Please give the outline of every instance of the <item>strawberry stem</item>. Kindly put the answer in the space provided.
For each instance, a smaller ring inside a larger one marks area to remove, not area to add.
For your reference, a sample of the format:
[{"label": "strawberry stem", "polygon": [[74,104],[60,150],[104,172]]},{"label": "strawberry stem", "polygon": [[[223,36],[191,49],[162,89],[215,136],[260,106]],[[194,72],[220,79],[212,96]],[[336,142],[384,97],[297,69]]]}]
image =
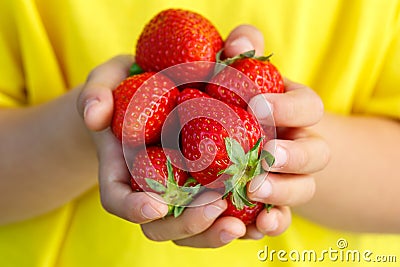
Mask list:
[{"label": "strawberry stem", "polygon": [[275,206],[271,204],[265,204],[265,208],[267,211],[268,214],[272,208]]},{"label": "strawberry stem", "polygon": [[[230,65],[234,62],[240,59],[251,58],[253,58],[262,61],[269,61],[273,54],[272,53],[266,56],[255,56],[256,52],[255,50],[250,50],[236,56],[222,60],[220,58],[220,54],[217,54],[217,63],[225,64],[226,65]],[[221,53],[223,51],[221,51],[217,53]]]},{"label": "strawberry stem", "polygon": [[129,76],[131,76],[143,73],[144,72],[142,68],[136,63],[133,63],[130,68],[129,71]]}]

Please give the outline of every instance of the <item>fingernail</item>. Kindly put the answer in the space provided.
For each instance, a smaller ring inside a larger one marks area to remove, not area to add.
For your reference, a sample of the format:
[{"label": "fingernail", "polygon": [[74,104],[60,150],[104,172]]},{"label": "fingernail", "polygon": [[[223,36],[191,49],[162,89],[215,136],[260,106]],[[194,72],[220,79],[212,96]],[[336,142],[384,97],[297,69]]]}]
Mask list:
[{"label": "fingernail", "polygon": [[264,238],[264,234],[258,231],[256,231],[252,233],[252,238],[255,240],[259,240],[263,238]]},{"label": "fingernail", "polygon": [[262,229],[262,231],[266,233],[269,232],[275,231],[278,227],[279,226],[276,214],[274,213],[273,213],[269,216],[272,216],[268,219],[270,222],[266,228]]},{"label": "fingernail", "polygon": [[251,105],[253,114],[255,115],[257,119],[261,120],[266,119],[270,117],[272,113],[272,108],[271,104],[262,96],[260,95],[253,98],[252,101],[254,101]]},{"label": "fingernail", "polygon": [[86,117],[91,107],[92,107],[98,103],[99,103],[99,100],[97,99],[90,99],[85,102],[83,117],[84,115],[84,119]]},{"label": "fingernail", "polygon": [[211,219],[216,219],[223,211],[224,210],[220,207],[216,205],[209,205],[205,207],[203,213],[204,211],[204,216],[208,219],[213,220]]},{"label": "fingernail", "polygon": [[230,242],[233,241],[233,240],[238,238],[237,236],[233,235],[230,233],[226,231],[222,231],[220,234],[220,239],[224,244],[225,242],[225,244]]},{"label": "fingernail", "polygon": [[275,144],[277,143],[273,141],[269,141],[264,148],[266,150],[270,152],[274,157],[274,164],[270,167],[276,168],[280,168],[287,164],[288,159],[288,155],[287,150],[283,147],[279,145]]},{"label": "fingernail", "polygon": [[249,187],[248,189],[249,193],[253,193],[260,188],[262,184],[266,178],[266,176],[264,175],[257,175],[259,176],[255,176],[250,182]]},{"label": "fingernail", "polygon": [[288,158],[286,149],[280,146],[277,146],[274,157],[275,157],[275,160],[273,166],[275,168],[279,168],[283,167],[286,163]]},{"label": "fingernail", "polygon": [[263,201],[272,194],[272,186],[269,180],[268,179],[264,179],[264,181],[257,187],[255,191],[252,192],[253,196],[252,199],[255,201]]},{"label": "fingernail", "polygon": [[154,219],[162,217],[162,214],[152,206],[150,204],[146,204],[141,208],[141,212],[142,216],[146,218],[147,219]]},{"label": "fingernail", "polygon": [[254,46],[253,45],[248,38],[244,37],[239,37],[231,42],[230,45],[231,47],[235,46],[240,48],[240,51],[246,52],[252,50],[254,50]]}]

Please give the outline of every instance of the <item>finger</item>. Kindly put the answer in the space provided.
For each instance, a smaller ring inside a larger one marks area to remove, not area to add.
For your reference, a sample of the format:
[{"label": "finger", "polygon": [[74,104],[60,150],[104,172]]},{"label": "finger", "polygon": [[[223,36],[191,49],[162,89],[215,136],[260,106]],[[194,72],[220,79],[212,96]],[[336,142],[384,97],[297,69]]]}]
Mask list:
[{"label": "finger", "polygon": [[267,165],[266,161],[262,161],[263,168],[274,172],[287,173],[302,174],[313,173],[321,170],[328,164],[330,157],[330,149],[325,140],[318,135],[312,133],[306,129],[302,128],[288,130],[292,133],[286,134],[286,137],[291,137],[295,139],[291,140],[283,140],[279,139],[270,141],[263,147],[273,155],[275,159],[274,163],[271,167]]},{"label": "finger", "polygon": [[[226,209],[227,205],[226,201],[221,199],[218,193],[214,192],[206,192],[201,195],[193,202],[193,206],[196,206],[196,203],[207,203],[211,200],[219,199],[206,205],[199,205],[201,206],[187,208],[179,217],[175,218],[170,216],[162,220],[153,221],[142,225],[142,229],[144,233],[149,239],[157,241],[176,240],[190,237],[198,234],[204,231],[212,225],[212,224],[222,213]],[[164,230],[168,228],[168,231]]]},{"label": "finger", "polygon": [[263,55],[264,51],[264,39],[262,33],[258,29],[253,26],[249,25],[241,25],[237,27],[230,33],[225,42],[224,52],[225,56],[229,57],[233,57],[242,53],[252,50],[256,50],[256,55],[259,56]]},{"label": "finger", "polygon": [[[313,125],[320,121],[323,115],[324,108],[320,97],[311,89],[309,87],[286,80],[286,92],[281,94],[274,94],[270,93],[264,94],[260,94],[252,98],[249,103],[249,111],[255,115],[261,124],[270,125],[272,121],[279,127],[304,127]],[[273,121],[271,119],[271,115],[273,115]]]},{"label": "finger", "polygon": [[286,206],[279,206],[273,208],[268,212],[267,210],[263,210],[257,217],[256,224],[257,230],[261,233],[265,235],[272,236],[276,236],[282,234],[290,226],[292,219],[291,215],[290,208]]},{"label": "finger", "polygon": [[257,228],[255,224],[251,224],[247,226],[246,233],[241,239],[248,239],[257,240],[262,239],[265,235],[264,233],[260,232]]},{"label": "finger", "polygon": [[133,57],[126,55],[124,56],[119,56],[115,57],[94,69],[89,75],[81,93],[78,99],[78,110],[90,130],[97,131],[102,130],[109,126],[112,117],[113,103],[112,90],[129,74],[129,69],[133,62]]},{"label": "finger", "polygon": [[281,174],[273,173],[264,173],[253,178],[248,186],[248,196],[251,200],[281,206],[295,206],[303,204],[309,201],[314,196],[315,190],[315,181],[313,177],[309,175],[303,175]]},{"label": "finger", "polygon": [[158,196],[142,192],[138,193],[133,192],[129,184],[130,173],[126,166],[123,156],[122,148],[120,143],[113,135],[109,129],[95,133],[94,138],[98,146],[99,168],[99,179],[101,202],[103,206],[108,212],[132,222],[137,223],[142,223],[161,218],[167,214],[168,210],[167,205],[163,204]]},{"label": "finger", "polygon": [[246,228],[244,224],[239,219],[232,217],[221,217],[209,228],[200,234],[187,238],[174,241],[177,245],[184,246],[196,247],[201,248],[215,248],[223,246],[238,238],[244,236],[246,232]]}]

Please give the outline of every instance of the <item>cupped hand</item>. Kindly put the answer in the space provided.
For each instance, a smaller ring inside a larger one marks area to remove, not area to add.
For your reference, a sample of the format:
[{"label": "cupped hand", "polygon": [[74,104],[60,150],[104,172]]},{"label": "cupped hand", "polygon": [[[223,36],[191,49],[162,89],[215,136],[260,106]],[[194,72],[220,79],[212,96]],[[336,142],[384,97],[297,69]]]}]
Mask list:
[{"label": "cupped hand", "polygon": [[271,140],[265,145],[264,149],[272,153],[275,157],[275,161],[271,168],[264,162],[263,167],[268,172],[255,177],[248,186],[248,197],[253,200],[277,206],[269,212],[264,211],[257,218],[256,228],[259,232],[269,235],[278,235],[287,228],[290,223],[290,214],[289,207],[297,206],[306,203],[313,197],[315,190],[315,182],[313,174],[326,166],[330,157],[330,150],[324,139],[311,131],[308,127],[318,123],[323,115],[323,105],[317,94],[307,86],[285,79],[285,86],[286,92],[282,94],[266,94],[255,96],[248,105],[262,124],[272,114],[277,130],[277,139]]},{"label": "cupped hand", "polygon": [[[263,148],[273,154],[275,158],[275,163],[271,168],[264,162],[263,166],[266,172],[254,178],[248,185],[248,196],[252,200],[275,206],[269,211],[265,210],[260,213],[255,224],[248,227],[244,238],[258,239],[266,235],[274,236],[283,233],[289,226],[291,222],[291,214],[290,207],[297,206],[307,202],[313,197],[315,189],[315,182],[312,174],[322,169],[327,165],[330,155],[330,150],[324,139],[307,128],[316,124],[322,119],[324,108],[320,97],[311,89],[304,85],[297,83],[285,78],[285,94],[260,94],[251,99],[249,103],[249,111],[255,115],[261,124],[270,125],[272,115],[277,131],[277,139],[271,140]],[[229,57],[254,49],[256,50],[256,55],[263,55],[264,41],[261,33],[254,27],[250,25],[240,25],[230,33],[226,41],[224,53]]]},{"label": "cupped hand", "polygon": [[129,69],[135,60],[132,56],[125,55],[115,57],[95,68],[90,74],[81,91],[77,104],[79,112],[92,136],[96,146],[99,163],[99,171],[98,176],[102,206],[110,213],[134,223],[141,224],[144,234],[150,239],[159,241],[174,240],[177,244],[195,247],[219,247],[245,234],[245,228],[237,218],[221,218],[217,219],[226,208],[228,204],[215,192],[206,192],[199,195],[192,206],[196,206],[196,202],[201,203],[210,203],[196,207],[187,208],[181,216],[177,218],[170,216],[165,217],[168,211],[168,207],[158,195],[144,192],[133,192],[129,184],[130,176],[124,157],[121,143],[112,133],[110,127],[113,110],[113,101],[112,90],[128,75]]},{"label": "cupped hand", "polygon": [[113,100],[112,91],[123,79],[127,77],[130,67],[134,61],[134,57],[127,55],[115,57],[97,67],[90,73],[78,99],[78,109],[86,125],[92,136],[96,146],[99,163],[99,174],[98,172],[101,201],[104,208],[111,213],[118,216],[135,223],[143,223],[164,217],[168,210],[167,206],[158,201],[155,195],[151,196],[145,192],[134,193],[131,189],[129,182],[130,174],[124,158],[121,142],[112,134],[110,127],[113,111]]}]

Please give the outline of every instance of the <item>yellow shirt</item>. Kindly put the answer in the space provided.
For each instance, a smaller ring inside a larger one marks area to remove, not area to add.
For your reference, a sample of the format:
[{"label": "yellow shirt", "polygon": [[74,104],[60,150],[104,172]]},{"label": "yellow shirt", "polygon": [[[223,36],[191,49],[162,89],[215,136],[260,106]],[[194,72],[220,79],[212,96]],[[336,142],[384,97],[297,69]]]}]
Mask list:
[{"label": "yellow shirt", "polygon": [[[261,29],[265,37],[266,53],[274,52],[272,60],[285,76],[309,85],[320,94],[328,111],[342,114],[359,113],[378,114],[400,119],[400,0],[323,0],[293,0],[269,1],[243,0],[200,1],[167,0],[149,1],[83,0],[54,1],[36,0],[2,0],[0,6],[0,107],[13,107],[38,104],[51,100],[84,81],[91,69],[114,55],[134,52],[134,45],[143,26],[153,15],[165,8],[174,7],[186,8],[203,14],[215,24],[224,37],[238,24],[249,23]],[[74,201],[48,214],[26,221],[0,227],[0,266],[52,266],[143,266],[294,266],[363,266],[366,260],[400,261],[400,236],[345,233],[325,228],[296,216],[289,230],[281,236],[254,241],[239,240],[219,249],[196,249],[179,247],[170,242],[157,243],[146,239],[138,226],[106,213],[101,207],[97,187]],[[376,263],[377,266],[395,266],[396,263]],[[351,261],[358,254],[361,263]],[[398,258],[381,257],[394,255]],[[347,241],[347,248],[341,247]]]}]

